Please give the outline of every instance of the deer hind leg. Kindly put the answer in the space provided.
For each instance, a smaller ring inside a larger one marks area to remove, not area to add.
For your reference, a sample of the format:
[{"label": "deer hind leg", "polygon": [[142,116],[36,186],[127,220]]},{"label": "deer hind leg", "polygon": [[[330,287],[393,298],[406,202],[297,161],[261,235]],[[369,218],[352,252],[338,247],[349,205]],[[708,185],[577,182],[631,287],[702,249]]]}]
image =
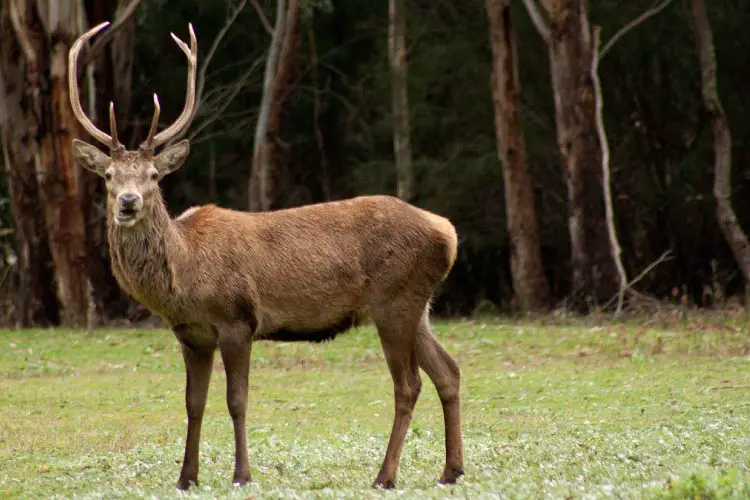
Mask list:
[{"label": "deer hind leg", "polygon": [[248,384],[252,331],[246,324],[219,329],[219,347],[224,365],[227,378],[227,390],[226,397],[228,409],[233,422],[235,442],[235,463],[232,483],[243,485],[251,481],[251,475],[248,456],[246,437],[246,417],[248,398]]},{"label": "deer hind leg", "polygon": [[435,386],[439,395],[443,409],[445,430],[446,465],[440,480],[441,484],[451,484],[464,474],[463,465],[463,453],[461,423],[460,390],[460,375],[459,368],[455,360],[447,353],[434,336],[429,325],[428,313],[426,309],[418,326],[416,341],[416,356],[418,364],[427,374]]},{"label": "deer hind leg", "polygon": [[214,348],[193,348],[181,342],[183,358],[186,370],[186,406],[188,421],[186,444],[183,463],[177,487],[183,490],[188,489],[191,483],[197,486],[198,482],[199,460],[199,448],[201,428],[213,363]]},{"label": "deer hind leg", "polygon": [[405,438],[421,388],[421,381],[414,347],[416,328],[418,319],[409,318],[408,315],[397,314],[389,317],[374,318],[376,323],[386,359],[394,384],[395,413],[392,430],[382,466],[374,482],[373,487],[393,488],[395,485],[398,465]]}]

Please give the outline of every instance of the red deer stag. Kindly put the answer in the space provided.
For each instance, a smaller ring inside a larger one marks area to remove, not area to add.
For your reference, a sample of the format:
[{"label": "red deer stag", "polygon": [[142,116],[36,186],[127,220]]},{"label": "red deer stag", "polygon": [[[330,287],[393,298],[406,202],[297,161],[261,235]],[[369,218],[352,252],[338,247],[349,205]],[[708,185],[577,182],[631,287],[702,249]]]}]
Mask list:
[{"label": "red deer stag", "polygon": [[128,150],[118,141],[113,103],[109,115],[111,136],[98,129],[82,111],[77,80],[78,55],[83,45],[109,23],[102,23],[78,38],[69,53],[69,89],[73,113],[91,136],[109,148],[109,156],[89,144],[76,139],[73,143],[73,156],[83,166],[105,178],[107,191],[107,220],[112,269],[120,287],[168,323],[180,344],[186,370],[187,439],[178,488],[185,489],[198,482],[200,433],[215,351],[220,350],[227,377],[227,404],[234,426],[235,458],[233,482],[243,484],[251,480],[246,440],[246,416],[251,345],[255,340],[319,342],[332,339],[367,317],[375,322],[394,385],[395,417],[384,460],[373,486],[390,488],[395,485],[399,457],[421,386],[419,367],[425,371],[438,390],[444,415],[446,463],[440,482],[453,484],[463,473],[463,459],[458,365],[432,334],[429,323],[429,301],[454,264],[458,240],[453,225],[446,219],[389,196],[368,196],[264,213],[244,213],[211,205],[191,208],[173,220],[168,213],[157,182],[181,166],[190,152],[188,140],[178,142],[156,155],[154,151],[188,126],[194,113],[197,41],[190,25],[190,46],[171,34],[188,59],[187,95],[183,111],[172,125],[156,135],[160,109],[157,95],[149,135],[136,152]]}]

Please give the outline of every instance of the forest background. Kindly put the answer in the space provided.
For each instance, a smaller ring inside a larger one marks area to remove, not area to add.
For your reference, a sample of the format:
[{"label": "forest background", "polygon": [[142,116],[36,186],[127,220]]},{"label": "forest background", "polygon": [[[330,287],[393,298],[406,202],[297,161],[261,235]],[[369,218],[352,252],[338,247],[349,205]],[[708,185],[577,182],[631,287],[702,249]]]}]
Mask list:
[{"label": "forest background", "polygon": [[743,304],[750,275],[750,246],[742,228],[750,227],[750,155],[747,84],[750,79],[750,14],[745,1],[653,0],[492,0],[480,1],[250,0],[68,0],[2,0],[0,7],[0,125],[3,167],[0,177],[0,321],[13,326],[86,325],[144,318],[145,311],[122,294],[108,267],[104,182],[72,162],[70,139],[85,136],[73,117],[67,92],[67,53],[76,36],[104,20],[113,24],[84,51],[81,85],[84,106],[100,128],[106,130],[109,101],[115,102],[120,139],[131,149],[144,139],[152,113],[152,92],[159,92],[164,124],[172,121],[182,108],[185,92],[185,59],[169,37],[169,31],[186,40],[188,23],[193,23],[199,41],[198,110],[185,134],[193,146],[185,166],[162,183],[172,214],[203,202],[259,212],[371,193],[393,194],[452,219],[460,236],[459,257],[434,306],[442,315],[466,315],[490,309],[507,313],[547,311],[555,307],[582,313],[668,302],[701,308]]}]

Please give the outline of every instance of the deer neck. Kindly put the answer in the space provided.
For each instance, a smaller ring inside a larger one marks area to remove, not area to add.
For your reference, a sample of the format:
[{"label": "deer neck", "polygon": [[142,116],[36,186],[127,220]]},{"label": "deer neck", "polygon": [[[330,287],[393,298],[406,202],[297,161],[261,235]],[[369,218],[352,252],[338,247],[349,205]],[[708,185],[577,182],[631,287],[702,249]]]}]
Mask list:
[{"label": "deer neck", "polygon": [[132,227],[127,228],[114,224],[113,210],[108,210],[108,235],[113,273],[121,287],[133,297],[157,314],[164,315],[172,308],[165,298],[174,296],[174,286],[175,268],[180,260],[183,246],[182,237],[170,217],[163,200],[160,195],[156,194],[157,198],[146,207],[142,219]]}]

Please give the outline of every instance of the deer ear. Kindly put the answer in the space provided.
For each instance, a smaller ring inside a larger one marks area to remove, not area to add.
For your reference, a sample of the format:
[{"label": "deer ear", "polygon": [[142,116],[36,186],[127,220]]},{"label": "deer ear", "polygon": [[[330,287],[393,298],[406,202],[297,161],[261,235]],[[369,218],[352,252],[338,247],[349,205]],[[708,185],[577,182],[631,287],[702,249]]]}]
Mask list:
[{"label": "deer ear", "polygon": [[154,165],[159,172],[160,178],[162,178],[172,172],[180,168],[188,156],[190,149],[189,141],[185,139],[167,148],[156,157],[154,161]]},{"label": "deer ear", "polygon": [[81,140],[74,139],[72,146],[72,154],[74,159],[86,169],[103,176],[105,171],[111,163],[111,158],[107,155],[103,153],[97,148]]}]

